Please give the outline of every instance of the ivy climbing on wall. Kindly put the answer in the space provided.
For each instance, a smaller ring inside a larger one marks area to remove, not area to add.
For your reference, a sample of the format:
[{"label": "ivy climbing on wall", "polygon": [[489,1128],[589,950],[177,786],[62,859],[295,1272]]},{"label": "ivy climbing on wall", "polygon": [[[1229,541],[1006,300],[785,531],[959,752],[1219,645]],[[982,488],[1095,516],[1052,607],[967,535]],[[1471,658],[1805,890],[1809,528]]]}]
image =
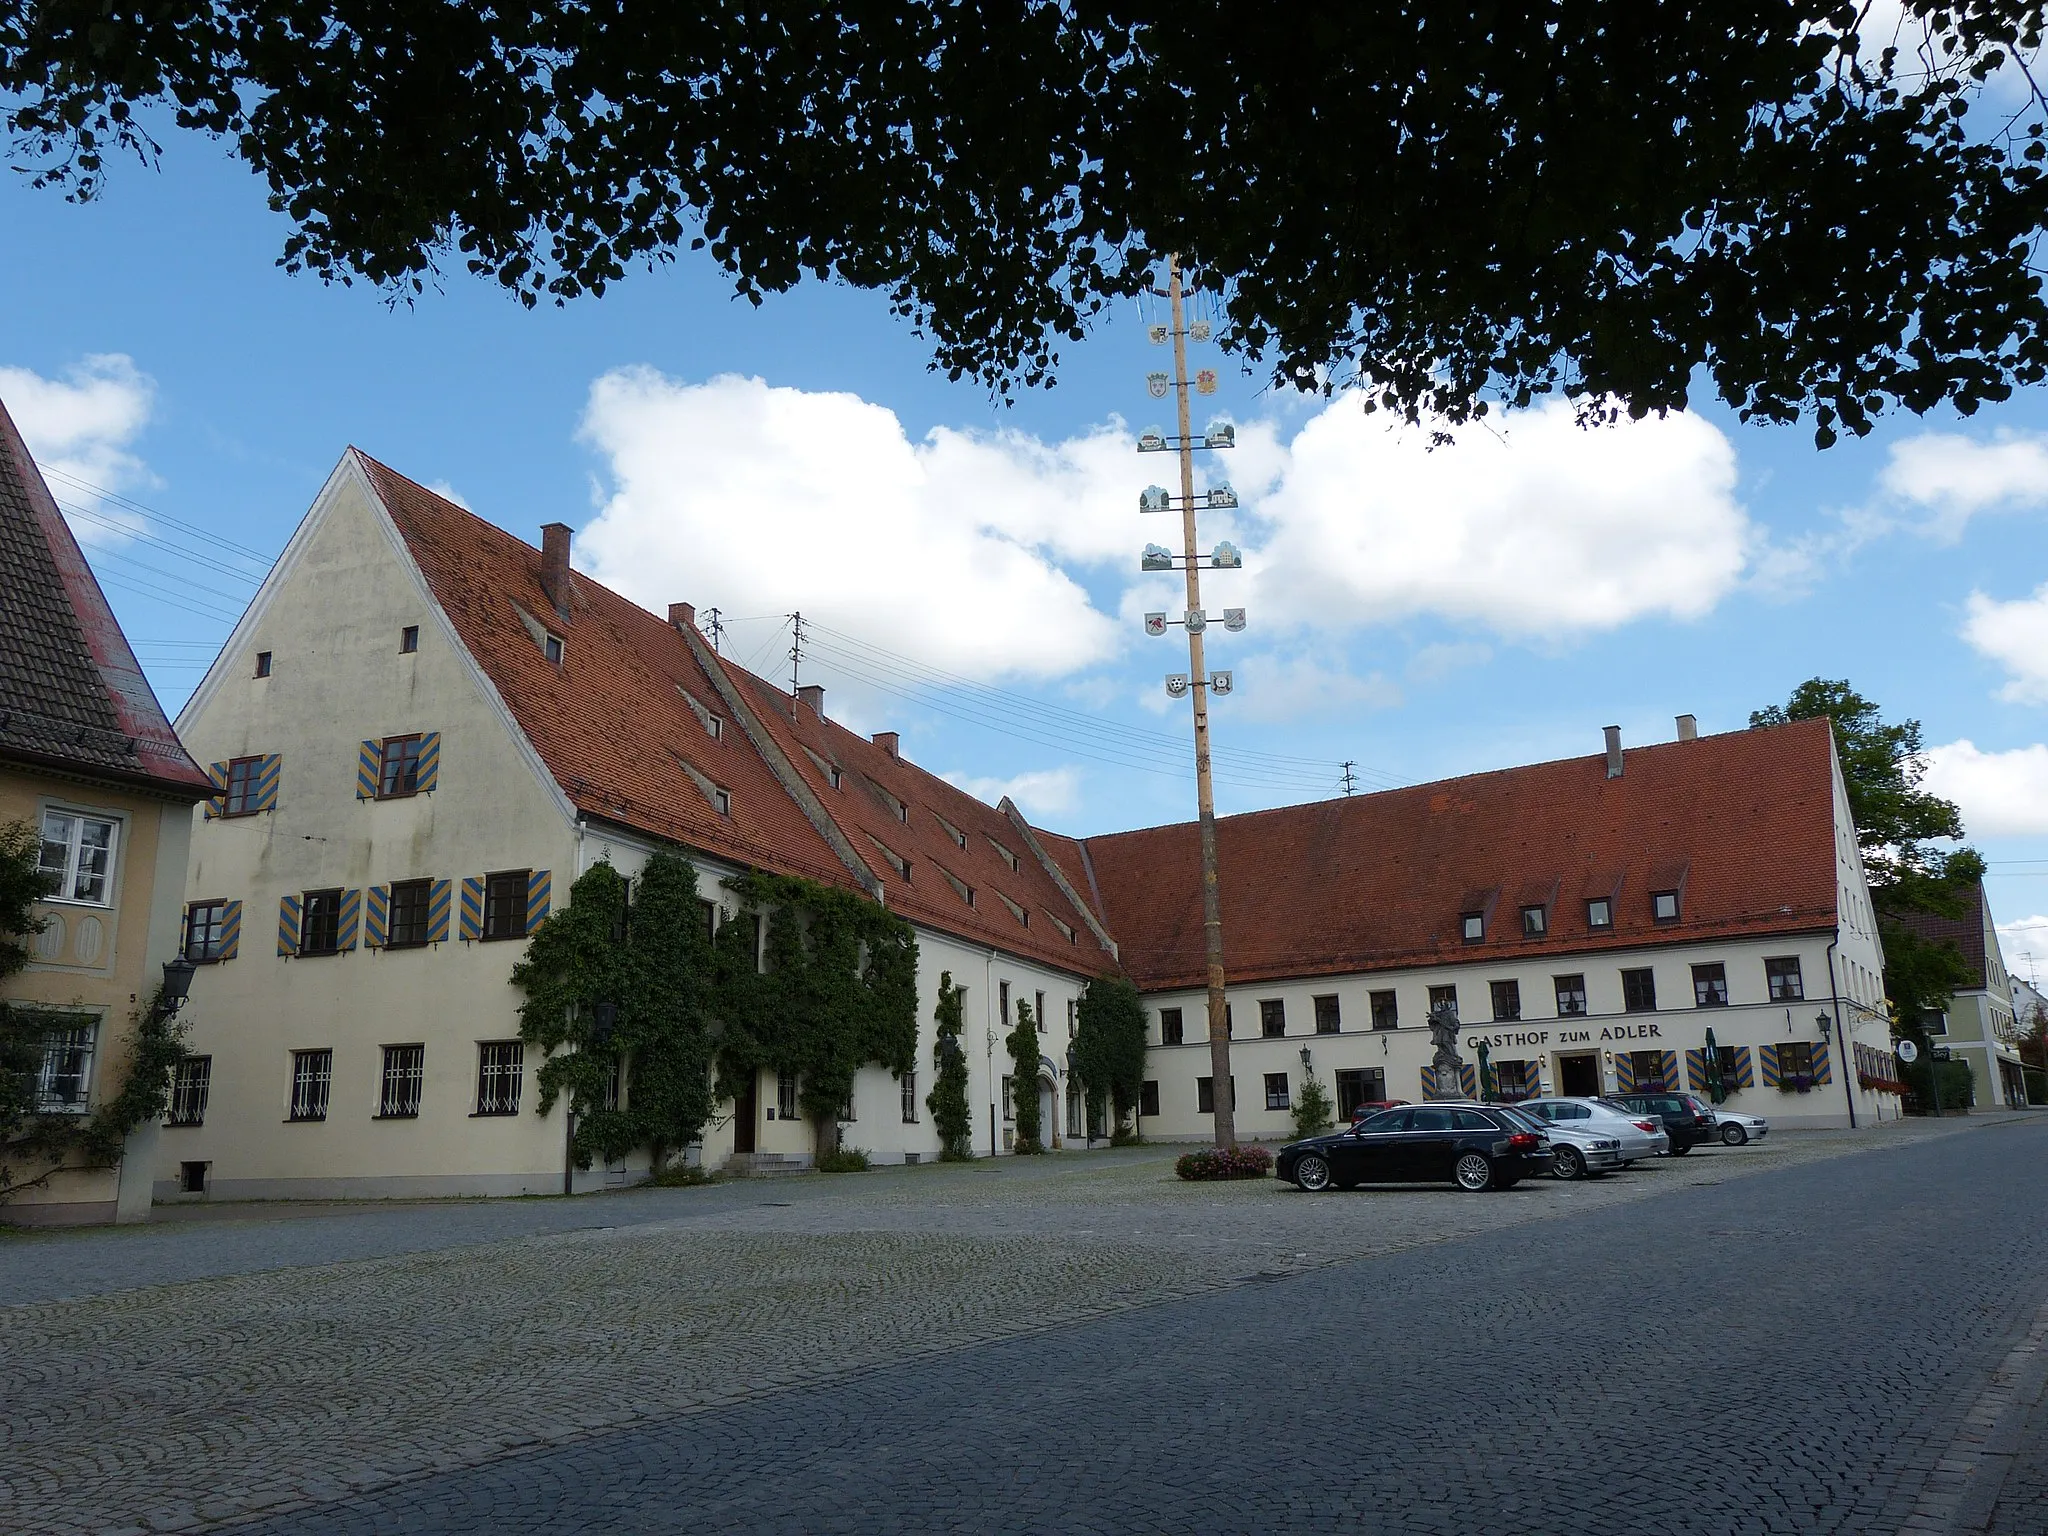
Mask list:
[{"label": "ivy climbing on wall", "polygon": [[935,1082],[925,1101],[941,1141],[941,1159],[952,1162],[973,1159],[971,1110],[968,1101],[969,1071],[961,1039],[964,1029],[964,988],[954,984],[949,970],[941,974],[935,1011],[936,1037],[934,1045]]},{"label": "ivy climbing on wall", "polygon": [[1114,1107],[1113,1130],[1122,1135],[1127,1121],[1135,1135],[1135,1115],[1142,1086],[1147,1045],[1147,1022],[1139,993],[1132,983],[1119,976],[1105,975],[1090,980],[1078,1001],[1074,1059],[1087,1094],[1091,1117],[1101,1117],[1106,1100]]},{"label": "ivy climbing on wall", "polygon": [[1013,1151],[1026,1155],[1044,1152],[1039,1092],[1040,1040],[1031,1005],[1020,1000],[1016,1008],[1017,1024],[1005,1041],[1013,1064],[1012,1094],[1015,1126]]}]

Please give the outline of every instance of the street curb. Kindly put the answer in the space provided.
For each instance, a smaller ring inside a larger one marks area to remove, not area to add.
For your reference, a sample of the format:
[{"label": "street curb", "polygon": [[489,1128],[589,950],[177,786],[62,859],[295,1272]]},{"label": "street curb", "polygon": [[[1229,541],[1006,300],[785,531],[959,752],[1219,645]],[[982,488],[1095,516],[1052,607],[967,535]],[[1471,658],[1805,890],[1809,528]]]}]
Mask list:
[{"label": "street curb", "polygon": [[1987,1530],[1994,1518],[2003,1488],[2018,1458],[2026,1423],[2048,1387],[2048,1303],[2041,1305],[2026,1329],[1994,1370],[1934,1467],[1902,1529],[1914,1536],[1960,1536]]}]

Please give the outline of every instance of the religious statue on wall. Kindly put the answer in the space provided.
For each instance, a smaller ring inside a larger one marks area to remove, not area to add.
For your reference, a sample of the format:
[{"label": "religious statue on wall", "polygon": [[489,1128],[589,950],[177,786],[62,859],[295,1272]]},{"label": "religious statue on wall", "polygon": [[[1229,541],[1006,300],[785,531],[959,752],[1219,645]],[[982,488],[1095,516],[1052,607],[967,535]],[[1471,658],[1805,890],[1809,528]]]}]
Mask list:
[{"label": "religious statue on wall", "polygon": [[1437,1004],[1430,1011],[1427,1022],[1434,1050],[1430,1076],[1440,1096],[1455,1096],[1462,1093],[1462,1059],[1456,1046],[1459,1020],[1455,1003],[1446,1001]]}]

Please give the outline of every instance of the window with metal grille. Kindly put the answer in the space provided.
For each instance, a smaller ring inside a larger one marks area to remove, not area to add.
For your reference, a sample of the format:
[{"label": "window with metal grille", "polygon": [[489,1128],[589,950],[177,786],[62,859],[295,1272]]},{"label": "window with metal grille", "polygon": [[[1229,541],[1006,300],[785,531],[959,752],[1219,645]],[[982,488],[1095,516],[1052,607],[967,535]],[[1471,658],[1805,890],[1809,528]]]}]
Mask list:
[{"label": "window with metal grille", "polygon": [[293,1121],[325,1121],[328,1110],[332,1070],[332,1049],[292,1052],[293,1072],[289,1118]]},{"label": "window with metal grille", "polygon": [[1804,1000],[1802,964],[1798,956],[1784,957],[1766,958],[1765,963],[1770,999],[1779,1002]]},{"label": "window with metal grille", "polygon": [[513,1116],[518,1114],[523,1076],[523,1045],[520,1041],[480,1042],[476,1110],[477,1116]]},{"label": "window with metal grille", "polygon": [[1160,1110],[1159,1086],[1157,1080],[1142,1080],[1139,1098],[1139,1113],[1141,1117],[1158,1117]]},{"label": "window with metal grille", "polygon": [[418,734],[384,739],[381,749],[381,768],[378,792],[379,799],[408,797],[417,794],[422,738]]},{"label": "window with metal grille", "polygon": [[1183,1010],[1179,1008],[1164,1008],[1160,1011],[1161,1045],[1179,1045],[1183,1043],[1184,1031],[1184,1021]]},{"label": "window with metal grille", "polygon": [[399,948],[420,946],[427,943],[430,930],[429,915],[432,881],[427,879],[392,882],[388,910],[387,947]]},{"label": "window with metal grille", "polygon": [[1588,1010],[1585,980],[1583,974],[1555,975],[1554,984],[1557,1013],[1559,1017],[1583,1016]]},{"label": "window with metal grille", "polygon": [[1338,995],[1322,995],[1312,998],[1316,1033],[1321,1034],[1335,1034],[1341,1031],[1341,1015]]},{"label": "window with metal grille", "polygon": [[1396,991],[1389,989],[1372,991],[1369,996],[1372,1027],[1376,1030],[1392,1030],[1400,1027]]},{"label": "window with metal grille", "polygon": [[614,1055],[611,1060],[601,1101],[602,1108],[608,1111],[616,1111],[622,1108],[624,1101],[624,1086],[625,1060],[623,1055]]},{"label": "window with metal grille", "polygon": [[1489,987],[1492,1016],[1493,1021],[1510,1021],[1519,1020],[1521,1016],[1521,1003],[1518,980],[1491,980]]},{"label": "window with metal grille", "polygon": [[531,870],[516,870],[486,875],[484,923],[482,936],[485,940],[525,938],[526,934],[526,911]]},{"label": "window with metal grille", "polygon": [[1290,1109],[1289,1079],[1286,1073],[1264,1073],[1265,1106],[1268,1111]]},{"label": "window with metal grille", "polygon": [[218,961],[222,956],[229,904],[224,900],[189,903],[187,909],[184,952],[185,959],[196,964]]},{"label": "window with metal grille", "polygon": [[1001,1079],[1002,1117],[1005,1123],[1013,1123],[1015,1118],[1014,1077],[1006,1074]]},{"label": "window with metal grille", "polygon": [[379,1118],[416,1118],[419,1113],[422,1093],[424,1045],[383,1046]]},{"label": "window with metal grille", "polygon": [[798,1075],[793,1071],[780,1071],[777,1080],[777,1112],[780,1119],[793,1120],[798,1117]]},{"label": "window with metal grille", "polygon": [[1262,1038],[1284,1037],[1286,1030],[1285,1008],[1284,999],[1263,999],[1259,1003]]},{"label": "window with metal grille", "polygon": [[342,892],[338,889],[305,892],[303,896],[300,940],[298,953],[302,955],[331,955],[338,952],[339,936],[339,918]]},{"label": "window with metal grille", "polygon": [[173,1072],[166,1124],[175,1127],[191,1127],[203,1124],[210,1082],[211,1056],[188,1056],[179,1062]]},{"label": "window with metal grille", "polygon": [[1691,969],[1697,1007],[1728,1006],[1729,994],[1724,965],[1719,963],[1693,965]]},{"label": "window with metal grille", "polygon": [[262,757],[242,757],[229,761],[221,815],[227,817],[251,814],[259,808],[261,770],[264,761]]},{"label": "window with metal grille", "polygon": [[38,868],[52,886],[46,900],[108,906],[118,831],[116,820],[50,809],[43,815]]},{"label": "window with metal grille", "polygon": [[1657,1006],[1654,973],[1651,968],[1623,969],[1620,974],[1623,985],[1625,1011],[1655,1011]]},{"label": "window with metal grille", "polygon": [[46,1015],[41,1056],[35,1079],[35,1106],[38,1113],[87,1113],[89,1106],[96,1041],[97,1021],[85,1015]]},{"label": "window with metal grille", "polygon": [[903,1074],[900,1083],[901,1108],[902,1124],[918,1124],[917,1075],[914,1070]]}]

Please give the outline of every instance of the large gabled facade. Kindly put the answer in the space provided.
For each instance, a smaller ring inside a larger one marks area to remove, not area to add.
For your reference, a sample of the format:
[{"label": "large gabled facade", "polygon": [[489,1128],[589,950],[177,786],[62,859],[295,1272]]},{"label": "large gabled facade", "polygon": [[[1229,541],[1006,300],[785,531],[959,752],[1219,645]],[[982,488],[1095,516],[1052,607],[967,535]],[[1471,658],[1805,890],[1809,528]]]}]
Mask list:
[{"label": "large gabled facade", "polygon": [[[192,989],[193,1083],[165,1132],[159,1186],[164,1195],[311,1196],[550,1192],[634,1176],[635,1166],[573,1171],[565,1106],[538,1114],[532,1057],[518,1042],[513,963],[576,877],[600,860],[633,877],[656,848],[680,849],[695,862],[713,923],[739,912],[725,879],[755,869],[859,889],[912,920],[920,944],[918,1069],[907,1082],[871,1068],[857,1082],[846,1139],[888,1162],[937,1155],[925,1098],[940,974],[968,986],[970,1087],[984,1150],[1003,1146],[1005,1058],[991,1046],[1014,999],[1042,999],[1049,1028],[1038,1090],[1049,1107],[1062,1101],[1071,1000],[1114,958],[1044,866],[1023,859],[1005,877],[1014,901],[1041,916],[1008,934],[985,909],[943,907],[922,850],[944,827],[1009,828],[1010,820],[715,656],[680,603],[663,620],[569,569],[567,527],[549,525],[537,550],[353,450],[341,462],[180,719],[216,785],[192,836],[186,953],[202,967]],[[699,1151],[705,1161],[809,1157],[813,1134],[794,1112],[795,1085],[769,1074],[720,1110]],[[887,795],[900,807],[890,844],[869,834]],[[844,761],[855,782],[832,784],[814,759]]]}]

